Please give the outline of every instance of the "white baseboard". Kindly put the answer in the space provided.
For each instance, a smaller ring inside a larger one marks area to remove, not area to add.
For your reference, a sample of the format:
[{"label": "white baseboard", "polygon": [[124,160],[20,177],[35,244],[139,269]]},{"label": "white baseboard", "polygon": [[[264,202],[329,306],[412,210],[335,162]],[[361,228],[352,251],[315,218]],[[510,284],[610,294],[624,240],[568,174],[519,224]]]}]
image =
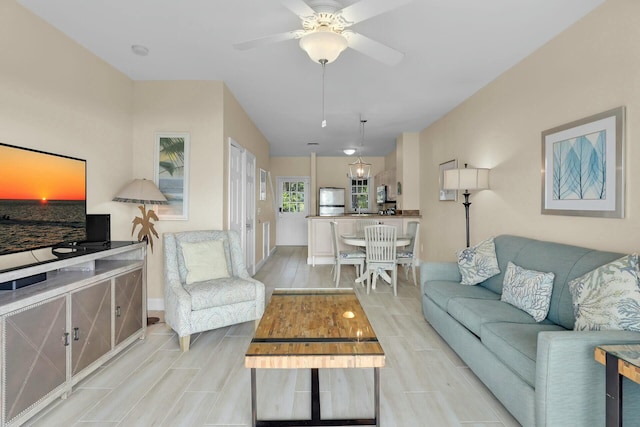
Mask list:
[{"label": "white baseboard", "polygon": [[256,266],[256,272],[259,271],[266,262],[276,251],[276,247],[273,247],[270,251],[267,257],[260,261]]}]

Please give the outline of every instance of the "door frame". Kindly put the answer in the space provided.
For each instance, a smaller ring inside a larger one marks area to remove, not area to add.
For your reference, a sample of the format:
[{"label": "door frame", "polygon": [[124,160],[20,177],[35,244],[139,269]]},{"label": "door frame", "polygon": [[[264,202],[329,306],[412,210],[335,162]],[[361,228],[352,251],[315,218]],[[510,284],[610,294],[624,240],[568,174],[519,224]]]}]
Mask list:
[{"label": "door frame", "polygon": [[[247,255],[253,260],[251,268],[247,268],[248,272],[252,277],[255,273],[256,264],[255,259],[256,233],[255,229],[256,221],[255,185],[256,187],[255,179],[256,157],[249,151],[231,137],[228,137],[228,156],[227,163],[228,167],[227,174],[227,200],[228,204],[227,221],[227,229],[231,229],[232,206],[231,189],[231,173],[232,147],[239,149],[241,158],[240,161],[241,169],[240,174],[242,178],[240,185],[241,196],[238,199],[241,219],[240,222],[242,225],[239,231],[241,247],[246,258],[247,258],[246,250],[247,228],[249,225],[253,231],[252,236],[251,253]],[[248,194],[247,187],[247,157],[252,155],[253,159],[252,163],[254,171],[253,176],[254,181],[252,195]],[[247,197],[253,197],[253,214],[248,222],[247,207]],[[249,260],[245,259],[245,265]]]}]

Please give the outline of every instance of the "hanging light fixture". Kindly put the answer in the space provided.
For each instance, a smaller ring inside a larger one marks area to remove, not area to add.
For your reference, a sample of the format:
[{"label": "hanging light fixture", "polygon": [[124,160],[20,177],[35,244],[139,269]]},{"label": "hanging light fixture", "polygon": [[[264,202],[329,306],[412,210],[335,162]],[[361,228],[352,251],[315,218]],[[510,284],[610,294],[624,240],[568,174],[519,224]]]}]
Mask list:
[{"label": "hanging light fixture", "polygon": [[[363,161],[360,155],[360,150],[358,150],[358,157],[356,161],[349,164],[349,175],[350,179],[368,179],[370,176],[370,172],[371,164]],[[361,126],[361,148],[364,144],[364,127],[367,120],[362,119],[360,120]]]},{"label": "hanging light fixture", "polygon": [[341,52],[345,50],[349,45],[345,36],[333,31],[328,25],[321,25],[314,31],[306,34],[300,38],[299,45],[308,55],[314,62],[322,63],[323,59],[327,63],[331,63],[337,59]]}]

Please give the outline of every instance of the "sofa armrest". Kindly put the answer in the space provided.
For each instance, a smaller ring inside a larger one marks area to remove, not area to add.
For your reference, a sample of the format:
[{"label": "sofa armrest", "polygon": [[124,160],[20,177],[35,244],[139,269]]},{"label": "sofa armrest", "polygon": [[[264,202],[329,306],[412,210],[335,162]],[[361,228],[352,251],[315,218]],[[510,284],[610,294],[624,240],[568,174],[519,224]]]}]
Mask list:
[{"label": "sofa armrest", "polygon": [[459,282],[461,281],[461,277],[457,263],[453,262],[423,262],[420,266],[420,280],[422,293],[424,291],[424,283],[428,281],[448,281]]},{"label": "sofa armrest", "polygon": [[[594,359],[595,346],[609,344],[640,343],[640,333],[623,331],[548,331],[538,333],[535,388],[536,396],[536,426],[582,425],[605,425],[605,368]],[[625,424],[634,425],[640,421],[640,385],[628,382],[625,386]]]}]

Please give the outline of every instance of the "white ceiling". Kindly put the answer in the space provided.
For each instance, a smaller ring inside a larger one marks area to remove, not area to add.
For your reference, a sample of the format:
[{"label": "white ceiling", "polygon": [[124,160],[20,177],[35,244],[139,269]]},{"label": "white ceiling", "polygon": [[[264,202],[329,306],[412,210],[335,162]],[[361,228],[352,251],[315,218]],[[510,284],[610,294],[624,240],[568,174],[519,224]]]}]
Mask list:
[{"label": "white ceiling", "polygon": [[[320,156],[340,156],[344,147],[360,148],[363,156],[384,156],[394,149],[396,137],[403,132],[418,132],[426,127],[600,4],[605,0],[418,0],[355,25],[351,29],[404,53],[405,57],[397,66],[389,67],[349,48],[326,68],[326,128],[321,128],[321,66],[311,61],[295,39],[246,51],[233,49],[234,43],[301,28],[300,19],[276,0],[17,0],[23,5],[134,80],[223,80],[270,143],[272,156],[308,156],[313,150]],[[145,45],[150,51],[147,57],[135,56],[130,49],[133,44]],[[367,119],[362,147],[360,116]],[[344,7],[356,0],[339,0]]]}]

